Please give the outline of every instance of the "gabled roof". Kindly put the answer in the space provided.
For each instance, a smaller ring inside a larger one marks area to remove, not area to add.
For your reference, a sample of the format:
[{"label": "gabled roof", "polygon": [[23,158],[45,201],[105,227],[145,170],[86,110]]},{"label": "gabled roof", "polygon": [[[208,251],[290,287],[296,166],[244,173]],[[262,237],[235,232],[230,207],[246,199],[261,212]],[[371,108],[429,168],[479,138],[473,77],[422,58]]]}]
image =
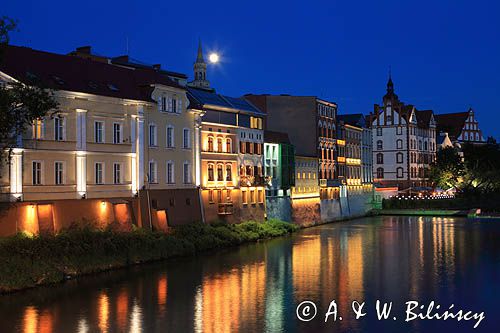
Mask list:
[{"label": "gabled roof", "polygon": [[9,45],[4,48],[0,66],[0,71],[22,82],[28,83],[34,80],[39,82],[47,88],[119,98],[146,101],[151,102],[152,84],[159,84],[184,89],[165,75],[152,69],[126,68],[103,62],[67,55],[63,55],[36,50],[29,48]]},{"label": "gabled roof", "polygon": [[264,135],[264,141],[268,143],[281,143],[290,144],[290,140],[288,134],[283,132],[280,132],[265,130]]},{"label": "gabled roof", "polygon": [[260,115],[266,115],[261,110],[256,107],[250,102],[243,98],[239,98],[222,95],[216,93],[212,91],[208,91],[204,89],[200,89],[192,87],[187,88],[189,98],[192,106],[205,107],[209,107],[211,106],[232,109],[236,112],[249,113]]},{"label": "gabled roof", "polygon": [[429,128],[431,119],[433,114],[433,111],[431,110],[420,110],[422,111],[416,110],[417,124],[418,127],[425,128]]},{"label": "gabled roof", "polygon": [[459,137],[461,133],[466,121],[469,116],[469,112],[462,112],[458,113],[454,113],[442,114],[434,115],[437,123],[437,128],[438,132],[447,132],[449,136],[453,139],[455,139]]}]

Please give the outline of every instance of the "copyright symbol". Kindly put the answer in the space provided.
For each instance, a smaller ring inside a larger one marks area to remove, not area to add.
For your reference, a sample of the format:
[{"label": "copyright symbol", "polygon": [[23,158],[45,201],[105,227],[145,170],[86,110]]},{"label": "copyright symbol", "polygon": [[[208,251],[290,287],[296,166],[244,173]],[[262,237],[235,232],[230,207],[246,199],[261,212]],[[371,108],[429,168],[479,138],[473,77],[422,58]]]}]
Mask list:
[{"label": "copyright symbol", "polygon": [[302,321],[306,322],[310,321],[315,318],[315,317],[317,313],[317,308],[314,302],[310,301],[303,301],[297,306],[296,311],[297,318]]}]

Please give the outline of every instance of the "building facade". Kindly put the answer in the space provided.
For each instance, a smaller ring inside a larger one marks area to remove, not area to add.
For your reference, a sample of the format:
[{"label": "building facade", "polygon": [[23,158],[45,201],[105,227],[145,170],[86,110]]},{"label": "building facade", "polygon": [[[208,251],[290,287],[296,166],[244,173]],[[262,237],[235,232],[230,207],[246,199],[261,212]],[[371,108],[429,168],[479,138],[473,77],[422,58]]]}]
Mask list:
[{"label": "building facade", "polygon": [[[48,116],[36,121],[20,139],[10,164],[1,180],[2,200],[30,202],[33,207],[46,206],[43,211],[35,207],[36,217],[49,210],[49,217],[45,218],[55,231],[61,228],[62,217],[56,208],[62,205],[53,201],[66,200],[74,208],[64,214],[67,223],[72,223],[71,219],[105,220],[111,223],[120,215],[116,210],[126,211],[126,218],[142,225],[160,228],[166,228],[170,219],[180,223],[191,222],[202,217],[198,193],[193,181],[194,150],[191,145],[194,139],[194,114],[187,112],[186,90],[167,76],[151,68],[131,68],[77,55],[60,55],[21,47],[9,46],[6,50],[4,60],[0,66],[0,76],[5,83],[14,80],[25,82],[28,77],[35,77],[46,86],[55,90],[55,97],[59,104],[59,109],[55,116]],[[182,190],[182,192],[172,192],[168,204],[155,197],[154,190]],[[168,177],[168,162],[177,170]],[[172,136],[169,147],[168,132]]]},{"label": "building facade", "polygon": [[452,143],[483,143],[486,141],[481,130],[474,110],[471,107],[467,112],[440,114],[435,115],[437,126],[437,134],[443,136],[447,134]]},{"label": "building facade", "polygon": [[371,118],[373,149],[373,173],[374,181],[384,185],[397,186],[401,189],[416,187],[429,186],[428,171],[431,163],[435,160],[436,150],[436,124],[432,110],[419,111],[412,105],[405,105],[394,92],[394,87],[391,77],[387,84],[387,92],[383,99],[382,105],[375,105],[374,113]]}]

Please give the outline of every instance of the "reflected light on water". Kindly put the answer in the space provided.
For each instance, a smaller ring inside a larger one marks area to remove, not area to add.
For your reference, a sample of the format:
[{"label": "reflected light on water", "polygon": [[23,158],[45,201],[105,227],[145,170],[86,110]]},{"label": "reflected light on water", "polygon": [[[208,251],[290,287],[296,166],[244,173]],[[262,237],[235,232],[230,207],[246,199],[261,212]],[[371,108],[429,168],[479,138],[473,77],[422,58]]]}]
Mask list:
[{"label": "reflected light on water", "polygon": [[25,310],[23,320],[23,332],[26,333],[36,333],[38,330],[38,312],[35,307],[31,306],[28,306]]},{"label": "reflected light on water", "polygon": [[108,328],[109,312],[109,300],[107,295],[103,292],[102,292],[99,297],[98,304],[98,326],[101,332],[107,332]]},{"label": "reflected light on water", "polygon": [[89,328],[87,322],[88,321],[84,318],[81,318],[78,323],[78,333],[87,333],[89,332]]},{"label": "reflected light on water", "polygon": [[118,327],[121,331],[125,331],[126,325],[127,327],[128,309],[128,294],[127,289],[123,288],[120,292],[117,298],[116,303],[116,318]]},{"label": "reflected light on water", "polygon": [[163,275],[159,278],[157,288],[158,305],[162,308],[166,305],[167,295],[167,280],[166,275]]},{"label": "reflected light on water", "polygon": [[142,310],[138,304],[137,305],[137,301],[134,301],[134,306],[133,304],[131,315],[131,319],[130,332],[134,332],[134,333],[143,331],[142,324]]}]

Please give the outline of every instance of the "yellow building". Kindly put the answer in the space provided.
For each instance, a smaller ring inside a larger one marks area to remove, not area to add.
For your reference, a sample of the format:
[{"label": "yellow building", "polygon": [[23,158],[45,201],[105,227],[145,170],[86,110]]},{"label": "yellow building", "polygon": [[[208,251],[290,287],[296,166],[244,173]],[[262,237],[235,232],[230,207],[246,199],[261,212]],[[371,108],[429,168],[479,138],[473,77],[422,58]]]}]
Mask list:
[{"label": "yellow building", "polygon": [[[118,65],[98,59],[88,59],[81,55],[90,54],[90,48],[70,56],[38,51],[23,47],[9,46],[5,51],[4,60],[0,65],[0,79],[7,83],[14,80],[25,82],[29,79],[36,79],[46,86],[55,90],[55,97],[60,104],[58,112],[39,120],[19,139],[8,167],[4,168],[0,184],[3,201],[21,201],[37,203],[58,200],[96,200],[116,198],[130,199],[139,196],[139,202],[148,204],[140,206],[140,212],[130,213],[138,207],[133,201],[117,201],[103,200],[100,207],[106,207],[109,202],[114,208],[103,217],[90,206],[83,204],[71,207],[74,214],[64,215],[65,219],[75,218],[102,219],[112,222],[117,219],[117,205],[124,204],[129,206],[126,214],[129,220],[135,215],[137,222],[159,223],[152,214],[152,210],[161,211],[165,221],[173,215],[178,223],[202,219],[201,215],[196,213],[185,216],[186,212],[200,212],[200,203],[196,188],[195,171],[196,144],[195,121],[197,114],[187,109],[188,103],[185,88],[178,83],[167,72],[151,67],[140,68],[131,63]],[[155,197],[154,191],[174,190],[166,203]],[[52,211],[50,219],[58,219],[58,211]],[[177,190],[189,190],[180,194]]]}]

